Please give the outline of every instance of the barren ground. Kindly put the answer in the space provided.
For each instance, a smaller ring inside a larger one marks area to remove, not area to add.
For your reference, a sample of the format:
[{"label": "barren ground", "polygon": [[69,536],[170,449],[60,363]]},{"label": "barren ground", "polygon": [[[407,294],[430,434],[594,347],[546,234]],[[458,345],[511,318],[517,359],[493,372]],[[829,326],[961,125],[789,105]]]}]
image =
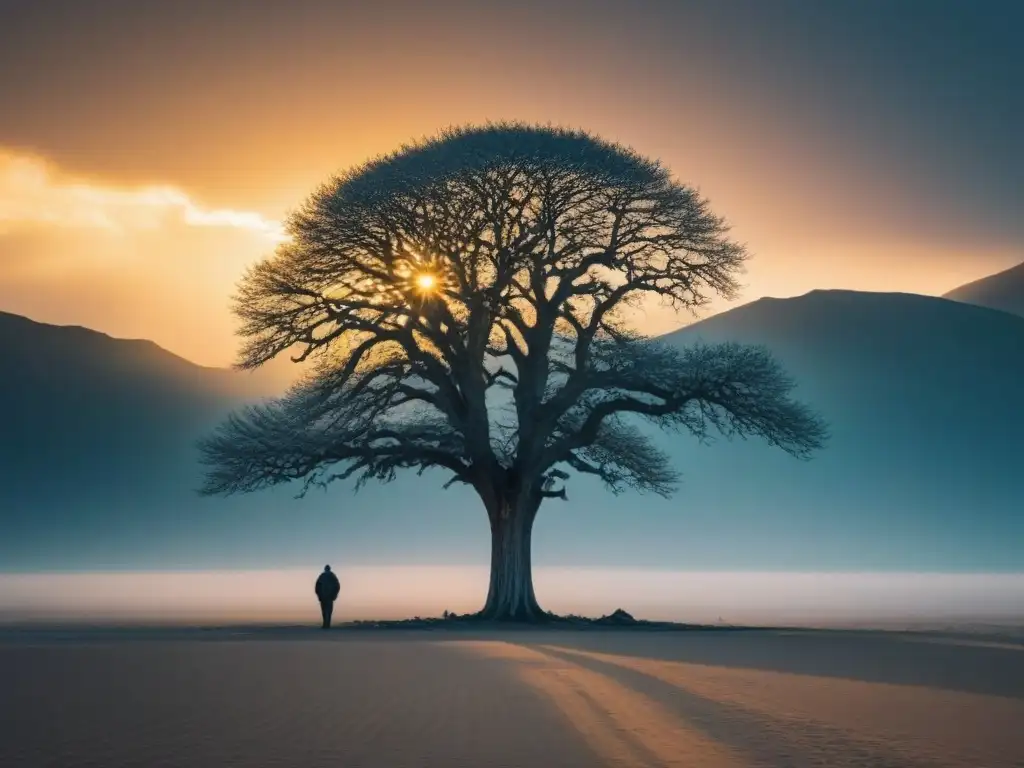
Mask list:
[{"label": "barren ground", "polygon": [[397,768],[401,766],[722,766],[1024,766],[1024,645],[993,639],[859,632],[748,631],[664,632],[607,629],[591,631],[420,631],[267,628],[230,630],[0,631],[0,766],[120,767],[125,766],[329,766]]}]

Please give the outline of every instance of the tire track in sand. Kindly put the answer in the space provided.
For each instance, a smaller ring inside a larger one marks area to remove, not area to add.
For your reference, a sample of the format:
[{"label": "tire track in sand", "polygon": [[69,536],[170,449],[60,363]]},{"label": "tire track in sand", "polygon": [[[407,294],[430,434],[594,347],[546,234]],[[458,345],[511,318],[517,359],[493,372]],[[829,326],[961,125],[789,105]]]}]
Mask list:
[{"label": "tire track in sand", "polygon": [[712,739],[673,715],[658,703],[608,677],[561,658],[519,645],[502,641],[458,641],[451,644],[473,654],[512,663],[517,677],[552,703],[606,766],[629,768],[746,768],[750,765],[740,753]]},{"label": "tire track in sand", "polygon": [[783,672],[722,667],[577,650],[570,647],[543,645],[544,651],[621,668],[651,677],[693,696],[753,715],[798,744],[803,740],[811,753],[827,731],[837,734],[836,749],[841,741],[848,742],[847,758],[857,745],[891,753],[901,766],[913,764],[1018,768],[1024,765],[1024,734],[1019,727],[1024,720],[1024,701],[999,696],[968,693],[918,686],[853,680]]}]

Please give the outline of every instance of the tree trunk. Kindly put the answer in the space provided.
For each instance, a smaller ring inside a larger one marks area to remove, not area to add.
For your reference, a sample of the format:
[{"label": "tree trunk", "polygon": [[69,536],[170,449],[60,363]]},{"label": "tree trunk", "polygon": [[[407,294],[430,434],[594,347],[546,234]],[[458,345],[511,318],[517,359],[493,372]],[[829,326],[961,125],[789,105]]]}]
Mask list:
[{"label": "tree trunk", "polygon": [[492,545],[490,579],[488,596],[480,617],[494,620],[517,621],[540,621],[547,616],[536,601],[532,580],[531,555],[531,538],[533,524],[540,504],[530,501],[517,503],[515,498],[501,498],[497,508],[489,511]]}]

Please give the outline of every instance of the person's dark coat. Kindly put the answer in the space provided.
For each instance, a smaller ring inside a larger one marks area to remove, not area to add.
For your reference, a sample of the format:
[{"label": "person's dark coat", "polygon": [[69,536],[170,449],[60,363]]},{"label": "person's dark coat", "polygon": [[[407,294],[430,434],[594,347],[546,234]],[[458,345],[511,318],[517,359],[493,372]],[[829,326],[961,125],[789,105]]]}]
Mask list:
[{"label": "person's dark coat", "polygon": [[340,584],[335,574],[331,571],[326,570],[321,573],[316,582],[315,589],[316,596],[321,603],[332,602],[336,599],[340,591]]}]

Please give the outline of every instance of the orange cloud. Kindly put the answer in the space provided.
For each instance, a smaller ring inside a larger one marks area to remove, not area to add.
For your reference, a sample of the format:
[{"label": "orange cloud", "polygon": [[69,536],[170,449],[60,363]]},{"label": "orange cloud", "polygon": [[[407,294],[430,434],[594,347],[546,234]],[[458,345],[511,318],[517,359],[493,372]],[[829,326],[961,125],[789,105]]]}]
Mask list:
[{"label": "orange cloud", "polygon": [[205,208],[180,189],[165,185],[123,188],[72,177],[42,158],[0,147],[0,234],[28,228],[51,227],[104,229],[119,232],[158,228],[173,223],[194,227],[214,227],[240,229],[263,235],[273,242],[286,238],[281,223],[251,211]]}]

